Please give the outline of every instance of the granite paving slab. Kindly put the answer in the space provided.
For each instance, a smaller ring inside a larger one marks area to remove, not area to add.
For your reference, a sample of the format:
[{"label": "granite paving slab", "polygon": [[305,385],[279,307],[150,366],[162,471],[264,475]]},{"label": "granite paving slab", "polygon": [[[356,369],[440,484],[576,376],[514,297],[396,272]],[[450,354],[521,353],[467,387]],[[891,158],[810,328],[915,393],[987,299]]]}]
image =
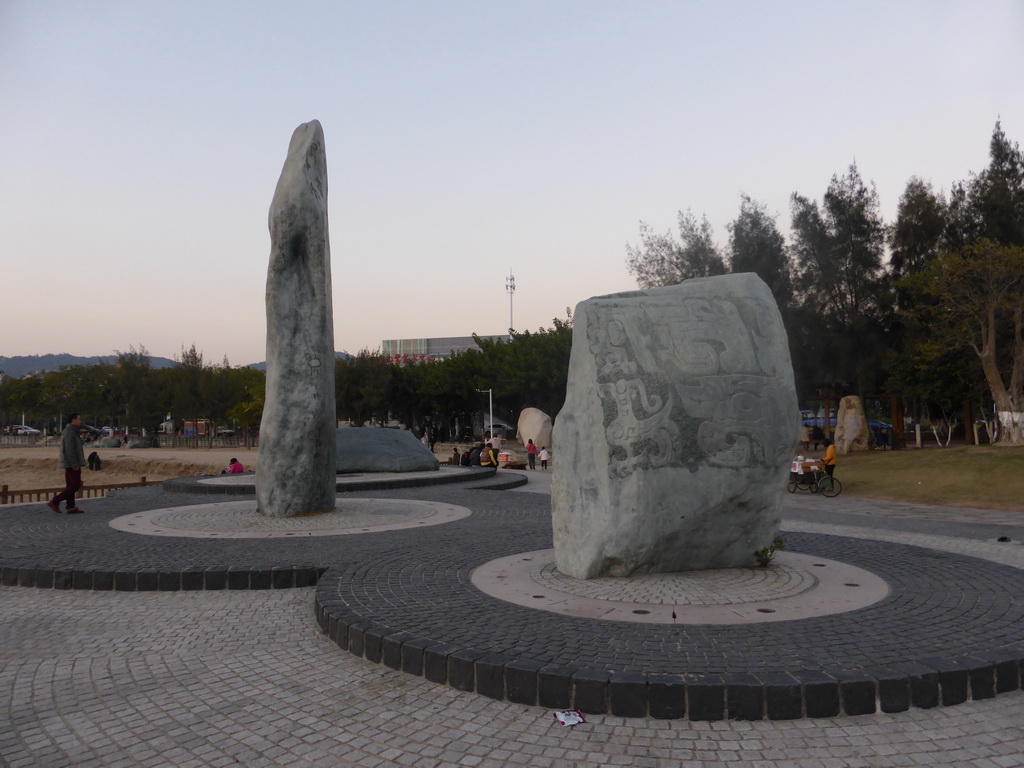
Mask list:
[{"label": "granite paving slab", "polygon": [[548,496],[440,486],[360,493],[357,498],[420,501],[466,507],[470,515],[440,525],[334,536],[208,539],[182,536],[150,536],[113,529],[108,523],[126,515],[172,507],[210,504],[209,497],[172,494],[157,488],[128,489],[89,503],[86,515],[55,515],[43,503],[4,510],[0,522],[0,584],[96,591],[174,591],[294,588],[315,585],[315,615],[321,629],[336,645],[363,659],[488,697],[541,706],[570,706],[617,715],[700,719],[817,717],[900,711],[979,700],[1019,688],[1024,650],[1024,549],[1014,543],[997,543],[990,533],[999,528],[975,525],[973,537],[955,538],[921,529],[882,530],[827,522],[827,507],[800,508],[804,518],[817,515],[823,522],[791,521],[784,528],[787,551],[849,564],[882,578],[891,590],[886,598],[856,611],[776,623],[723,625],[639,624],[555,615],[494,599],[472,586],[473,569],[498,558],[552,547]]},{"label": "granite paving slab", "polygon": [[890,768],[909,765],[984,768],[1019,765],[1024,754],[1024,691],[949,707],[813,719],[700,721],[643,719],[589,714],[585,724],[562,729],[548,708],[488,699],[343,653],[311,623],[312,588],[255,592],[129,593],[0,588],[0,764],[14,766],[94,766],[98,768],[164,768],[168,766],[290,766],[294,768],[358,768],[401,766],[505,768],[591,768],[595,766],[635,766],[639,768],[721,768],[725,766],[768,768]]}]

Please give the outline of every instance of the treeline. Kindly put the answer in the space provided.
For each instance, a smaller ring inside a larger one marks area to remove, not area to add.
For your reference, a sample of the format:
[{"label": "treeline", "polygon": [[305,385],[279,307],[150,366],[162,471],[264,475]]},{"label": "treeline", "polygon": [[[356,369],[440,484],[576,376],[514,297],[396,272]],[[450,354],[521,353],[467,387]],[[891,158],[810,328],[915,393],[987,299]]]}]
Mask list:
[{"label": "treeline", "polygon": [[[535,332],[513,333],[511,340],[478,339],[478,347],[446,358],[405,365],[394,364],[378,352],[363,351],[358,356],[335,360],[337,416],[358,425],[384,425],[396,420],[421,434],[427,430],[439,440],[456,439],[469,431],[478,433],[492,399],[495,412],[513,418],[528,405],[556,415],[564,400],[572,331],[571,316]],[[79,366],[17,378],[0,376],[0,425],[20,422],[23,412],[28,424],[57,430],[70,410],[80,411],[86,424],[155,431],[169,414],[179,427],[187,420],[209,419],[213,424],[251,431],[259,428],[265,397],[265,373],[253,368],[206,363],[196,347],[183,351],[172,368],[153,369],[145,347],[118,353],[113,363]]]},{"label": "treeline", "polygon": [[425,430],[442,440],[463,438],[468,431],[479,433],[482,427],[481,415],[487,412],[493,399],[496,421],[503,413],[513,420],[524,407],[536,407],[554,417],[564,402],[572,335],[571,312],[565,320],[554,319],[552,327],[534,332],[513,333],[509,341],[477,338],[478,348],[460,352],[446,358],[397,366],[378,353],[364,351],[352,359],[336,361],[336,398],[339,417],[357,424],[383,424],[393,418],[421,433]]},{"label": "treeline", "polygon": [[183,351],[173,367],[153,369],[147,349],[140,347],[117,353],[114,362],[85,366],[66,366],[57,371],[42,372],[17,378],[0,376],[0,415],[7,425],[21,420],[23,413],[29,425],[58,430],[70,410],[78,411],[86,424],[154,432],[169,413],[179,425],[186,420],[209,419],[216,424],[230,424],[245,428],[257,427],[262,414],[264,391],[264,372],[246,367],[231,367],[226,360],[220,365],[204,363],[203,354],[192,347]]},{"label": "treeline", "polygon": [[951,426],[964,402],[994,421],[992,432],[1002,441],[1024,442],[1024,157],[1018,144],[1010,142],[997,121],[991,138],[988,168],[952,185],[947,195],[917,176],[907,182],[893,223],[883,221],[874,184],[864,182],[856,165],[833,177],[820,202],[795,191],[790,198],[790,238],[782,236],[775,218],[762,203],[743,195],[737,218],[728,225],[729,243],[724,249],[715,243],[710,222],[688,211],[679,213],[679,236],[658,234],[641,221],[639,246],[627,245],[627,266],[642,288],[732,272],[755,272],[766,281],[777,301],[788,332],[800,399],[831,400],[853,393],[864,397],[896,396],[911,403],[919,419],[944,420]]}]

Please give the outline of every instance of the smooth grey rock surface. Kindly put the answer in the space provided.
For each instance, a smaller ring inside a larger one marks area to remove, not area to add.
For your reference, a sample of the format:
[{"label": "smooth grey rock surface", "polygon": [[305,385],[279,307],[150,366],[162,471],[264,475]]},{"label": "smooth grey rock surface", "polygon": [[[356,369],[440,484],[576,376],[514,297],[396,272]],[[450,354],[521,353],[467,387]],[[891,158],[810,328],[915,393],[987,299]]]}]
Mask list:
[{"label": "smooth grey rock surface", "polygon": [[845,455],[852,452],[865,451],[870,449],[868,423],[861,398],[857,396],[848,396],[841,399],[837,413],[836,426],[834,435],[836,451],[838,455]]},{"label": "smooth grey rock surface", "polygon": [[528,440],[532,439],[539,449],[543,447],[552,448],[552,420],[550,416],[537,408],[528,407],[522,410],[517,423],[517,436],[520,442],[525,446]]},{"label": "smooth grey rock surface", "polygon": [[366,428],[344,427],[336,429],[336,472],[341,473],[364,472],[405,472],[437,470],[440,465],[434,454],[409,431],[383,428]]},{"label": "smooth grey rock surface", "polygon": [[689,280],[675,286],[593,298],[576,305],[566,401],[553,426],[558,455],[552,482],[552,516],[557,569],[576,579],[747,566],[757,563],[753,553],[770,544],[779,530],[782,494],[798,439],[799,413],[787,338],[776,304],[764,282],[752,273]]},{"label": "smooth grey rock surface", "polygon": [[266,352],[266,397],[261,425],[256,482],[257,502],[260,513],[277,518],[335,511],[335,432],[336,424],[332,295],[327,199],[328,185],[324,135],[318,120],[298,126],[294,133],[269,212],[271,247],[266,288],[267,333]]}]

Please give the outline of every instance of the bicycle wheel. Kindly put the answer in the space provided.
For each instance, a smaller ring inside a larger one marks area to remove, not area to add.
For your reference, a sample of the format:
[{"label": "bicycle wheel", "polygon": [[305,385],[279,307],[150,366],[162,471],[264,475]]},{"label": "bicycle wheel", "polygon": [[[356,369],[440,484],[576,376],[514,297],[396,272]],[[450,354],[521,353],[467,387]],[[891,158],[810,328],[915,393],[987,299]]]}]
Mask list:
[{"label": "bicycle wheel", "polygon": [[787,484],[787,489],[789,493],[795,493],[798,484],[794,481],[790,480]]},{"label": "bicycle wheel", "polygon": [[833,477],[825,475],[819,482],[819,487],[822,493],[827,497],[831,498],[840,494],[842,489],[841,483]]}]

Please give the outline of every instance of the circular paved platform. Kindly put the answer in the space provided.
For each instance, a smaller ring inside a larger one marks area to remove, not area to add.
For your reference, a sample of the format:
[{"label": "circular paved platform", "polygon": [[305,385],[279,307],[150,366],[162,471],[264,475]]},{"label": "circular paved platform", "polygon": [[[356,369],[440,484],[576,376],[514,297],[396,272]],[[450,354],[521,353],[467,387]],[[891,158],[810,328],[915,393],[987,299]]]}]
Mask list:
[{"label": "circular paved platform", "polygon": [[697,625],[646,625],[569,617],[496,601],[470,586],[473,570],[511,546],[528,552],[534,537],[523,526],[504,532],[499,546],[491,537],[465,541],[459,549],[426,546],[413,557],[403,549],[373,560],[329,569],[317,585],[318,620],[334,641],[355,654],[461,689],[518,702],[628,716],[701,719],[822,717],[954,704],[1018,688],[1024,651],[1019,630],[1024,616],[1024,573],[1015,568],[956,553],[878,541],[787,530],[787,548],[814,556],[852,564],[884,579],[891,594],[874,605],[851,612],[771,624]]},{"label": "circular paved platform", "polygon": [[56,516],[41,504],[5,511],[0,529],[0,578],[3,584],[101,590],[261,589],[316,583],[316,618],[332,640],[351,654],[463,690],[521,703],[630,716],[701,719],[779,719],[897,711],[984,698],[1019,687],[1023,651],[1019,628],[1024,617],[1024,555],[1020,547],[896,532],[886,535],[806,522],[786,527],[787,551],[855,566],[883,579],[891,592],[879,602],[852,612],[765,624],[641,624],[556,615],[494,599],[471,585],[473,570],[496,559],[551,547],[549,500],[539,494],[480,492],[445,486],[365,494],[368,499],[413,500],[467,507],[472,515],[441,525],[345,535],[245,539],[145,536],[112,528],[108,523],[125,515],[169,507],[209,504],[209,498],[171,495],[155,489],[132,489],[89,504],[86,516]]},{"label": "circular paved platform", "polygon": [[464,507],[427,501],[383,499],[362,499],[338,497],[334,513],[294,518],[272,518],[260,514],[254,500],[231,501],[156,509],[122,516],[111,520],[109,525],[116,530],[142,535],[195,538],[234,538],[257,539],[296,537],[354,535],[444,524],[470,515],[472,511]]},{"label": "circular paved platform", "polygon": [[[504,490],[525,485],[528,478],[520,473],[503,471],[482,467],[467,467],[442,465],[435,471],[399,472],[368,472],[340,474],[336,477],[336,493],[346,493],[458,484],[463,484],[480,489]],[[242,473],[234,475],[197,476],[171,479],[163,483],[164,489],[170,492],[205,495],[255,495],[255,473]]]},{"label": "circular paved platform", "polygon": [[568,577],[556,569],[554,548],[499,558],[475,568],[471,575],[472,585],[487,595],[525,607],[572,617],[651,624],[729,625],[797,620],[862,609],[886,598],[890,592],[886,582],[871,572],[838,561],[790,552],[777,552],[771,566],[654,574],[620,578],[611,577],[582,580]]}]

